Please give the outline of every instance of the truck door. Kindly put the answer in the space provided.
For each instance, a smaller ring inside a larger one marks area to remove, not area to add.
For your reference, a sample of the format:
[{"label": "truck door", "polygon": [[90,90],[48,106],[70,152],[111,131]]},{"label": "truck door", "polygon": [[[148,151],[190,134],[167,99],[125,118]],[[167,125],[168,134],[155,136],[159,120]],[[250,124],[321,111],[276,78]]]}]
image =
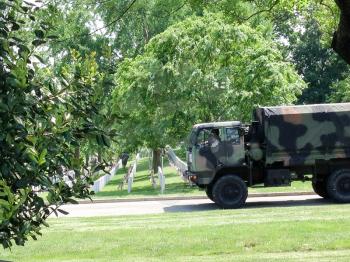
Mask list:
[{"label": "truck door", "polygon": [[243,133],[241,136],[240,128],[238,127],[226,127],[225,130],[225,149],[227,158],[225,164],[228,166],[240,166],[244,163],[245,159],[244,141],[244,137]]},{"label": "truck door", "polygon": [[194,150],[193,151],[193,158],[195,162],[195,168],[197,172],[210,171],[214,171],[218,166],[223,164],[226,160],[226,154],[223,147],[223,141],[224,136],[222,128],[205,128],[200,130],[197,136],[197,142]]}]

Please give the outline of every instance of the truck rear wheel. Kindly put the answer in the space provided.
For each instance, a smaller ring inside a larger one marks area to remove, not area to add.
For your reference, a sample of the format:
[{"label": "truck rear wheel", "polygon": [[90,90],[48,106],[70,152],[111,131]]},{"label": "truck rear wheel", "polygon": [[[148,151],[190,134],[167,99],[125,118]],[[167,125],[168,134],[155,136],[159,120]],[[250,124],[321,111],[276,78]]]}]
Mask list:
[{"label": "truck rear wheel", "polygon": [[240,177],[233,175],[227,175],[218,179],[214,185],[212,190],[213,198],[214,202],[221,207],[226,209],[231,208],[238,208],[243,206],[245,202],[248,195],[248,192],[246,184]]},{"label": "truck rear wheel", "polygon": [[322,197],[326,199],[329,198],[329,195],[327,191],[327,184],[326,182],[328,181],[315,181],[317,182],[312,182],[312,186],[315,193]]},{"label": "truck rear wheel", "polygon": [[214,201],[212,191],[213,191],[213,187],[212,185],[208,185],[205,189],[206,194],[209,199],[213,201]]},{"label": "truck rear wheel", "polygon": [[330,197],[336,201],[342,203],[346,203],[350,202],[350,170],[348,169],[342,169],[336,171],[332,173],[328,180],[327,185],[327,191]]}]

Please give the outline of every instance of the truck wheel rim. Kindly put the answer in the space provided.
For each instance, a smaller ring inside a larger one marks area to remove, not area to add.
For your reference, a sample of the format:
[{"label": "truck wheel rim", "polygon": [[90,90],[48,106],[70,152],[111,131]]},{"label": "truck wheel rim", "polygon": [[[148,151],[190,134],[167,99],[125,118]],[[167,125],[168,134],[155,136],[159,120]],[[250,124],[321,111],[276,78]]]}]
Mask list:
[{"label": "truck wheel rim", "polygon": [[343,178],[339,179],[339,180],[337,184],[337,191],[341,194],[346,196],[350,196],[350,178],[348,177]]},{"label": "truck wheel rim", "polygon": [[223,192],[222,194],[223,198],[227,201],[233,201],[237,199],[240,195],[241,190],[240,189],[237,185],[231,184],[229,185],[225,185],[224,189],[223,187]]}]

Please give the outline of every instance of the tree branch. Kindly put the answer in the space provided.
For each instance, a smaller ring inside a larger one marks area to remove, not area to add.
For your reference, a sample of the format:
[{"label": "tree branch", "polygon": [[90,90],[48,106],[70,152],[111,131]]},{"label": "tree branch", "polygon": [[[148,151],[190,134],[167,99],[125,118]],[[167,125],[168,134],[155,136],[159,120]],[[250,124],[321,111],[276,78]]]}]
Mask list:
[{"label": "tree branch", "polygon": [[188,0],[185,0],[179,7],[172,11],[168,11],[164,10],[167,14],[168,15],[162,16],[159,17],[163,18],[169,17],[181,9],[187,4]]},{"label": "tree branch", "polygon": [[131,8],[136,2],[138,0],[132,0],[130,3],[122,13],[114,20],[113,20],[106,25],[99,28],[89,33],[81,34],[77,36],[68,37],[68,38],[60,40],[56,40],[55,42],[65,42],[65,41],[79,37],[88,36],[95,34],[97,32],[107,28],[113,25],[122,19],[124,16]]},{"label": "tree branch", "polygon": [[334,18],[335,16],[335,14],[333,9],[327,4],[325,4],[323,0],[321,0],[320,3],[320,5],[325,6],[331,13]]},{"label": "tree branch", "polygon": [[256,12],[245,18],[239,18],[244,21],[250,20],[253,17],[262,13],[267,12],[271,12],[274,7],[279,3],[279,0],[275,0],[273,4],[267,9],[263,9]]}]

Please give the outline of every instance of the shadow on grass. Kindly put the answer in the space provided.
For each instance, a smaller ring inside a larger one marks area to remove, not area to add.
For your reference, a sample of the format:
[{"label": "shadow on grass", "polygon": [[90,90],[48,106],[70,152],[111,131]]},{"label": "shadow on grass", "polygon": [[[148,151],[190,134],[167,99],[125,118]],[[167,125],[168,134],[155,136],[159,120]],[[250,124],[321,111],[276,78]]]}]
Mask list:
[{"label": "shadow on grass", "polygon": [[139,176],[139,175],[135,177],[134,177],[133,181],[136,182],[145,180],[149,180],[150,178],[150,176],[149,175],[145,175]]},{"label": "shadow on grass", "polygon": [[[296,200],[272,201],[262,201],[250,202],[246,203],[243,208],[250,209],[257,208],[286,207],[309,206],[337,205],[339,205],[329,200],[323,199],[318,199]],[[214,203],[206,203],[202,204],[177,205],[163,208],[165,212],[192,212],[205,211],[221,209]]]},{"label": "shadow on grass", "polygon": [[153,191],[149,190],[145,191],[137,191],[133,189],[132,194],[129,194],[127,191],[127,186],[126,184],[123,188],[123,190],[119,190],[103,191],[98,192],[97,196],[100,197],[127,197],[131,195],[134,197],[137,196],[155,196],[157,192],[156,189]]}]

